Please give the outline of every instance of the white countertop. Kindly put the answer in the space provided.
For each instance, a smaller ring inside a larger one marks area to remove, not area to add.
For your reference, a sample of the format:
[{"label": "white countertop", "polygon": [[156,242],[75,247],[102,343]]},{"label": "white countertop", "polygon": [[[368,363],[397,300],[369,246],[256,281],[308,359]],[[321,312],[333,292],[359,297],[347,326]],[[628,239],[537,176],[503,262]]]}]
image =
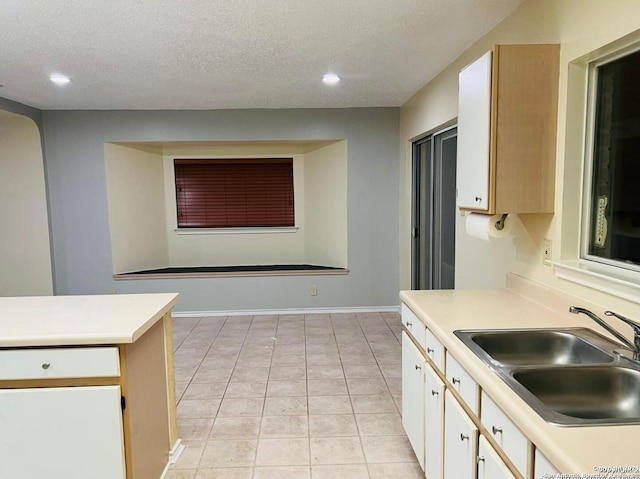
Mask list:
[{"label": "white countertop", "polygon": [[160,293],[158,294],[126,294],[70,296],[14,297],[0,297],[0,347],[50,346],[112,344],[133,343],[155,323],[174,307],[180,296],[176,293]]},{"label": "white countertop", "polygon": [[590,427],[568,427],[551,425],[541,418],[486,365],[453,334],[453,330],[484,328],[489,329],[508,328],[561,327],[586,327],[603,334],[602,329],[583,316],[557,312],[509,290],[456,290],[452,291],[403,291],[400,295],[403,302],[416,314],[475,379],[482,388],[551,462],[563,473],[582,474],[595,474],[594,466],[640,466],[640,425],[633,426],[625,425]]}]

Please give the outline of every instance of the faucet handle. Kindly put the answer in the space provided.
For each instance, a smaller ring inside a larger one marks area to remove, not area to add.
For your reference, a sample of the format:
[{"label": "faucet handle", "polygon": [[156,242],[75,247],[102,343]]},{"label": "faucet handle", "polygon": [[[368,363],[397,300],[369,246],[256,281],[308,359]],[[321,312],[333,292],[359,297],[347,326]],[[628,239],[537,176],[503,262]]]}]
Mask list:
[{"label": "faucet handle", "polygon": [[636,334],[640,335],[640,323],[636,322],[609,310],[608,310],[604,312],[604,315],[608,316],[612,316],[622,321],[628,325],[633,329]]}]

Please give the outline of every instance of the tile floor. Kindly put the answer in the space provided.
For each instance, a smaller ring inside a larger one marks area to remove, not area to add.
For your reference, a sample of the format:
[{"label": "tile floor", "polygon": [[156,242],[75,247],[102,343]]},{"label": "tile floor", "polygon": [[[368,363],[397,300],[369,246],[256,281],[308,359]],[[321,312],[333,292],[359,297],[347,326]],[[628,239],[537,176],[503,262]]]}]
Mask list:
[{"label": "tile floor", "polygon": [[401,376],[400,315],[393,313],[357,313],[265,316],[232,316],[224,318],[178,318],[174,320],[174,338],[179,434],[187,448],[170,470],[167,479],[417,479],[423,476],[401,425]]}]

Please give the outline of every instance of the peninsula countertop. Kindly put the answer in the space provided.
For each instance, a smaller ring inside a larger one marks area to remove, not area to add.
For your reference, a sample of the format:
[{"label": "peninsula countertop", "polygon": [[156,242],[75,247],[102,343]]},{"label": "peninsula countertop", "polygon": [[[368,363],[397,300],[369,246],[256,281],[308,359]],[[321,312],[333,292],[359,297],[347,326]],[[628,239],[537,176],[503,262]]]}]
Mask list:
[{"label": "peninsula countertop", "polygon": [[179,293],[154,293],[152,294],[120,294],[63,296],[11,297],[0,297],[0,347],[59,346],[74,345],[121,344],[133,343],[175,306],[179,297]]},{"label": "peninsula countertop", "polygon": [[[460,362],[476,381],[543,454],[563,473],[594,474],[598,472],[598,467],[635,466],[640,468],[640,456],[638,452],[638,438],[640,434],[640,425],[625,425],[590,427],[565,427],[548,424],[480,360],[452,333],[456,329],[478,329],[554,327],[586,327],[606,335],[603,329],[584,317],[569,314],[563,303],[561,309],[548,307],[544,302],[532,300],[507,289],[501,290],[404,291],[400,295],[401,299],[438,338],[449,352]],[[549,301],[556,305],[563,302],[556,296]]]}]

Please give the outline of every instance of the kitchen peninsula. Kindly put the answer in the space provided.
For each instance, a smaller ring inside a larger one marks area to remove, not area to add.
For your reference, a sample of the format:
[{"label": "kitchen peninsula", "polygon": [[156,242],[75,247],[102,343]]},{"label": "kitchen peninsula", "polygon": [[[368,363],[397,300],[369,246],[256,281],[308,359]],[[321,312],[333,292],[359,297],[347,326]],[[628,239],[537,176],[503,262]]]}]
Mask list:
[{"label": "kitchen peninsula", "polygon": [[177,456],[182,448],[177,435],[176,406],[174,384],[171,311],[179,299],[177,293],[150,294],[0,298],[0,477],[40,478],[44,477],[72,479],[162,478],[172,456]]}]

